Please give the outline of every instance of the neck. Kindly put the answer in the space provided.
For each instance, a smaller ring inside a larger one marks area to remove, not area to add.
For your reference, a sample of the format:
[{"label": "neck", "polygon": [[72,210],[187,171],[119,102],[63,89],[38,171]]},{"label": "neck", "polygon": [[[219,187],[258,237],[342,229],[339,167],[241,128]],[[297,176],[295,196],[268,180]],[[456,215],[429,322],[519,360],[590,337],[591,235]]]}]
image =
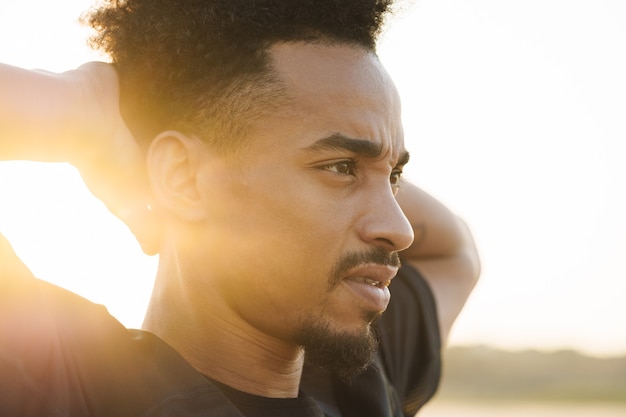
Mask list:
[{"label": "neck", "polygon": [[303,353],[300,347],[266,334],[249,324],[227,305],[216,291],[200,291],[196,288],[190,288],[183,270],[178,261],[165,262],[161,261],[153,293],[144,323],[143,328],[161,338],[176,350],[199,372],[210,378],[241,391],[265,397],[280,398],[293,398],[297,397],[303,362]]}]

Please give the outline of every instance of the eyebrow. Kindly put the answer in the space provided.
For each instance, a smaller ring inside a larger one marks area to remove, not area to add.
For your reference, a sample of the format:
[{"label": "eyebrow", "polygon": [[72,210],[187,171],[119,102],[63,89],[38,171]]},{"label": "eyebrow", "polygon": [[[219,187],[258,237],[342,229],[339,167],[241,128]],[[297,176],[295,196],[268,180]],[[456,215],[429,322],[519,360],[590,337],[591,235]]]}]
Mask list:
[{"label": "eyebrow", "polygon": [[[378,144],[366,139],[351,138],[338,133],[335,133],[327,137],[320,139],[305,149],[313,151],[330,150],[346,150],[365,157],[374,158],[380,157],[382,153],[382,145]],[[397,165],[402,166],[408,163],[409,159],[409,152],[403,151],[400,156]]]},{"label": "eyebrow", "polygon": [[[359,139],[351,138],[340,133],[333,133],[333,134],[317,141],[305,149],[312,151],[337,150],[346,150],[365,157],[372,158],[377,158],[382,154],[383,148],[381,144],[365,139]],[[409,154],[407,151],[403,151],[398,159],[398,163],[396,165],[401,166],[406,165],[409,161]]]},{"label": "eyebrow", "polygon": [[410,159],[410,155],[408,151],[403,151],[400,156],[397,163],[397,166],[402,166],[407,165]]},{"label": "eyebrow", "polygon": [[369,141],[371,140],[351,138],[338,133],[335,133],[327,137],[320,139],[305,149],[313,151],[330,150],[347,150],[356,154],[368,157],[375,158],[380,156],[382,152],[382,145]]}]

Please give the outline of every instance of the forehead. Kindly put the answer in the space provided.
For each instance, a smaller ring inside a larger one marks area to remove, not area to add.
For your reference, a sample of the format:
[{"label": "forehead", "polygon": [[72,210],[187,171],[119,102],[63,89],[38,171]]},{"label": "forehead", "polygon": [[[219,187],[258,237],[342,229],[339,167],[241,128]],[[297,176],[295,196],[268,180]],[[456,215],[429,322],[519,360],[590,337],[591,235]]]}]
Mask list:
[{"label": "forehead", "polygon": [[316,44],[299,42],[274,44],[270,49],[273,70],[284,88],[289,101],[281,113],[287,123],[296,121],[299,127],[307,129],[313,140],[333,134],[339,134],[373,141],[383,149],[383,153],[396,156],[404,151],[403,133],[400,112],[400,100],[394,84],[375,54],[359,46],[344,44]]}]

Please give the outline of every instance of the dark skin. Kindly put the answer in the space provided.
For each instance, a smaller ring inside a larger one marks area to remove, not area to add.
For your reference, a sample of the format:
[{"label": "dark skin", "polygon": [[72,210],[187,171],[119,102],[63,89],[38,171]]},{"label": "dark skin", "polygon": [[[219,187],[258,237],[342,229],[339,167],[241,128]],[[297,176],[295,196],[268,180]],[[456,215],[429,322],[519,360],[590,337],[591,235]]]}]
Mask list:
[{"label": "dark skin", "polygon": [[[145,175],[145,155],[140,153],[119,115],[117,104],[117,77],[114,70],[106,64],[89,64],[76,71],[59,75],[47,74],[0,66],[0,88],[3,92],[0,108],[0,137],[12,139],[0,144],[0,158],[71,162],[77,166],[92,191],[117,215],[129,225],[146,251],[177,254],[166,258],[162,271],[163,288],[171,288],[171,282],[183,282],[181,291],[196,280],[184,275],[185,265],[194,265],[203,254],[188,252],[184,243],[197,221],[205,225],[208,207],[202,189],[216,178],[213,168],[221,165],[199,142],[178,133],[163,134],[147,158],[164,157],[160,161],[148,159],[149,177]],[[478,277],[479,263],[475,248],[465,225],[440,203],[415,186],[405,183],[400,188],[395,199],[384,199],[381,207],[371,207],[372,212],[394,213],[385,220],[362,223],[382,228],[354,230],[346,235],[354,239],[344,243],[355,250],[373,245],[399,251],[404,262],[420,269],[430,284],[438,304],[441,332],[444,340]],[[302,361],[298,346],[289,341],[289,325],[268,329],[266,324],[245,322],[240,331],[225,327],[229,323],[212,321],[215,331],[230,334],[223,346],[212,346],[217,363],[206,357],[206,342],[193,335],[194,324],[205,323],[206,311],[177,311],[190,325],[176,330],[187,334],[172,334],[173,328],[159,318],[160,301],[180,304],[180,294],[195,292],[179,291],[176,299],[162,300],[158,287],[145,326],[166,340],[180,340],[183,345],[175,347],[198,369],[221,381],[241,390],[268,396],[291,396],[296,395]],[[380,156],[372,157],[370,184],[394,197],[393,172],[400,164],[404,150],[399,143],[385,139]],[[351,173],[346,165],[327,163],[313,178],[329,182],[321,190],[341,190],[353,177],[334,177]],[[228,352],[232,358],[232,347],[251,345],[264,347],[233,356],[248,356],[252,362],[266,364],[258,373],[250,374],[251,366],[242,363],[226,366],[220,351]],[[395,117],[378,115],[381,124],[357,129],[355,137],[375,137],[377,132],[394,130]],[[349,318],[338,311],[335,324],[347,330],[355,331],[368,325]],[[147,211],[148,204],[158,208],[161,228],[147,227],[156,224],[155,210]],[[211,312],[211,317],[231,317],[231,306],[220,312]],[[365,199],[354,206],[357,211],[376,200]],[[182,271],[178,281],[171,279],[175,270]],[[341,155],[329,161],[334,163],[345,158]],[[152,192],[146,192],[148,179],[152,185]],[[346,219],[345,225],[360,224]],[[323,250],[331,239],[323,239]],[[246,370],[246,379],[237,369]],[[355,118],[355,126],[364,121]],[[338,223],[332,226],[340,230],[342,226]],[[411,232],[417,236],[412,244]],[[174,194],[163,194],[165,189]]]}]

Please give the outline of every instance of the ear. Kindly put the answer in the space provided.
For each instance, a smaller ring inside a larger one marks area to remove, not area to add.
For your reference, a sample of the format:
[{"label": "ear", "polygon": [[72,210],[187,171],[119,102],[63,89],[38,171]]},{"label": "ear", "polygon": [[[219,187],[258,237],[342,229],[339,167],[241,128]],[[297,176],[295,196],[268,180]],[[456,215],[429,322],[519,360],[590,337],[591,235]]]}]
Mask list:
[{"label": "ear", "polygon": [[198,187],[197,175],[202,163],[202,156],[206,151],[206,145],[196,137],[191,137],[177,131],[166,131],[161,133],[154,139],[149,147],[146,160],[149,178],[155,200],[161,210],[187,221],[197,221],[202,219],[206,212],[203,206],[202,194]]}]

